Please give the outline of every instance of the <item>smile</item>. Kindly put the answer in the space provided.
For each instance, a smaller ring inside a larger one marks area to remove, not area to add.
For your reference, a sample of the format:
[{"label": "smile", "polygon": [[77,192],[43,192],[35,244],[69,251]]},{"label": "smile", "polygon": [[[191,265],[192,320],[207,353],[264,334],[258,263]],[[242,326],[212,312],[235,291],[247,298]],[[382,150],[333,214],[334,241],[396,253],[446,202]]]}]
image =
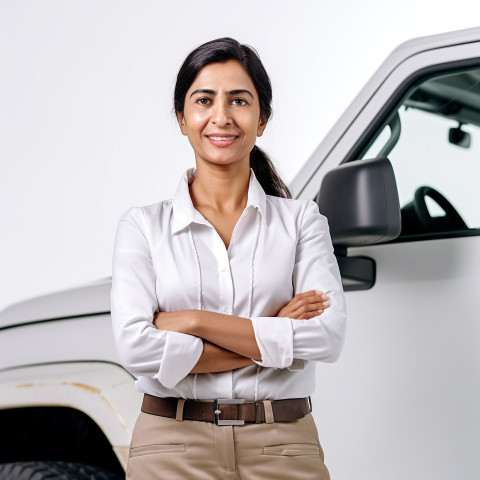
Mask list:
[{"label": "smile", "polygon": [[225,148],[231,146],[238,138],[238,136],[231,136],[233,135],[228,136],[212,135],[208,135],[206,136],[211,144],[216,147],[221,148]]},{"label": "smile", "polygon": [[238,137],[234,136],[227,136],[229,137],[223,136],[207,136],[207,138],[208,138],[215,141],[230,141],[235,139],[236,138]]}]

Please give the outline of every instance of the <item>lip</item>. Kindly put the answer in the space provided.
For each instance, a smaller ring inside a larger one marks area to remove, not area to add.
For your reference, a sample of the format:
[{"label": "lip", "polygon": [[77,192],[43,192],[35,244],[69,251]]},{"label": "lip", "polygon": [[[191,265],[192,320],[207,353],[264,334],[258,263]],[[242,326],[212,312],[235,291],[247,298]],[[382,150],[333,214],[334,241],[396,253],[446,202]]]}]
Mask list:
[{"label": "lip", "polygon": [[217,147],[223,148],[227,147],[231,145],[238,139],[238,135],[229,134],[225,133],[210,134],[206,135],[206,137],[210,143]]}]

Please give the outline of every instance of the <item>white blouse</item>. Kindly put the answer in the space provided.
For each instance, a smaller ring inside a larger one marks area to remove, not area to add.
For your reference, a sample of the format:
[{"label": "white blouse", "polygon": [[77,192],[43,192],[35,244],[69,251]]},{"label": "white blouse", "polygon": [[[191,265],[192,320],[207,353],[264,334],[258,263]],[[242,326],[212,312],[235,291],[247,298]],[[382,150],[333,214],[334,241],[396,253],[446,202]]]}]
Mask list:
[{"label": "white blouse", "polygon": [[[118,354],[125,368],[137,378],[136,386],[142,392],[161,397],[180,397],[192,399],[237,398],[252,400],[307,397],[312,394],[315,384],[315,366],[317,361],[332,362],[338,358],[343,344],[346,320],[345,302],[338,268],[331,242],[326,218],[319,213],[317,205],[311,200],[292,200],[266,195],[251,171],[247,205],[234,229],[228,250],[214,228],[192,205],[188,187],[195,175],[195,169],[190,169],[185,173],[173,198],[150,206],[129,209],[119,221],[113,257],[112,311],[113,331]],[[152,325],[155,311],[198,309],[250,318],[262,359],[255,365],[219,373],[189,374],[199,359],[203,348],[202,339],[191,335],[157,329]],[[331,306],[321,315],[309,320],[299,320],[276,317],[281,308],[289,302],[295,294],[316,289],[328,294]]]}]

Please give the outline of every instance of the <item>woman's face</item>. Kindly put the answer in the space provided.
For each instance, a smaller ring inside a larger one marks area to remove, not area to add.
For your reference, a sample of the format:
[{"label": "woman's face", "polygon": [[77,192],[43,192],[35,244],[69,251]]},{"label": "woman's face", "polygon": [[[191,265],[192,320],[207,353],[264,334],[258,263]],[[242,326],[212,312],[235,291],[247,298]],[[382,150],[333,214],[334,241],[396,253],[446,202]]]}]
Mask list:
[{"label": "woman's face", "polygon": [[227,165],[239,162],[245,162],[249,165],[249,155],[255,143],[257,137],[262,135],[267,121],[260,112],[258,94],[250,77],[239,62],[234,60],[230,60],[225,62],[208,64],[201,69],[186,94],[184,111],[176,114],[182,133],[187,135],[195,153],[197,163],[204,162],[220,165]]}]

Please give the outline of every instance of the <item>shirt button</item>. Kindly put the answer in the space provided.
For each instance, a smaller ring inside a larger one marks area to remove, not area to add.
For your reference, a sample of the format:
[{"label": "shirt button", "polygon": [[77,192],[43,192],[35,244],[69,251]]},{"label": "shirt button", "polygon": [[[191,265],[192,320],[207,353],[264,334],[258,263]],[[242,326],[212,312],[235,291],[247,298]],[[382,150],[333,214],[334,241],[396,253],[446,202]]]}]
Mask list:
[{"label": "shirt button", "polygon": [[220,270],[222,273],[226,272],[227,268],[226,266],[222,266],[220,269]]}]

